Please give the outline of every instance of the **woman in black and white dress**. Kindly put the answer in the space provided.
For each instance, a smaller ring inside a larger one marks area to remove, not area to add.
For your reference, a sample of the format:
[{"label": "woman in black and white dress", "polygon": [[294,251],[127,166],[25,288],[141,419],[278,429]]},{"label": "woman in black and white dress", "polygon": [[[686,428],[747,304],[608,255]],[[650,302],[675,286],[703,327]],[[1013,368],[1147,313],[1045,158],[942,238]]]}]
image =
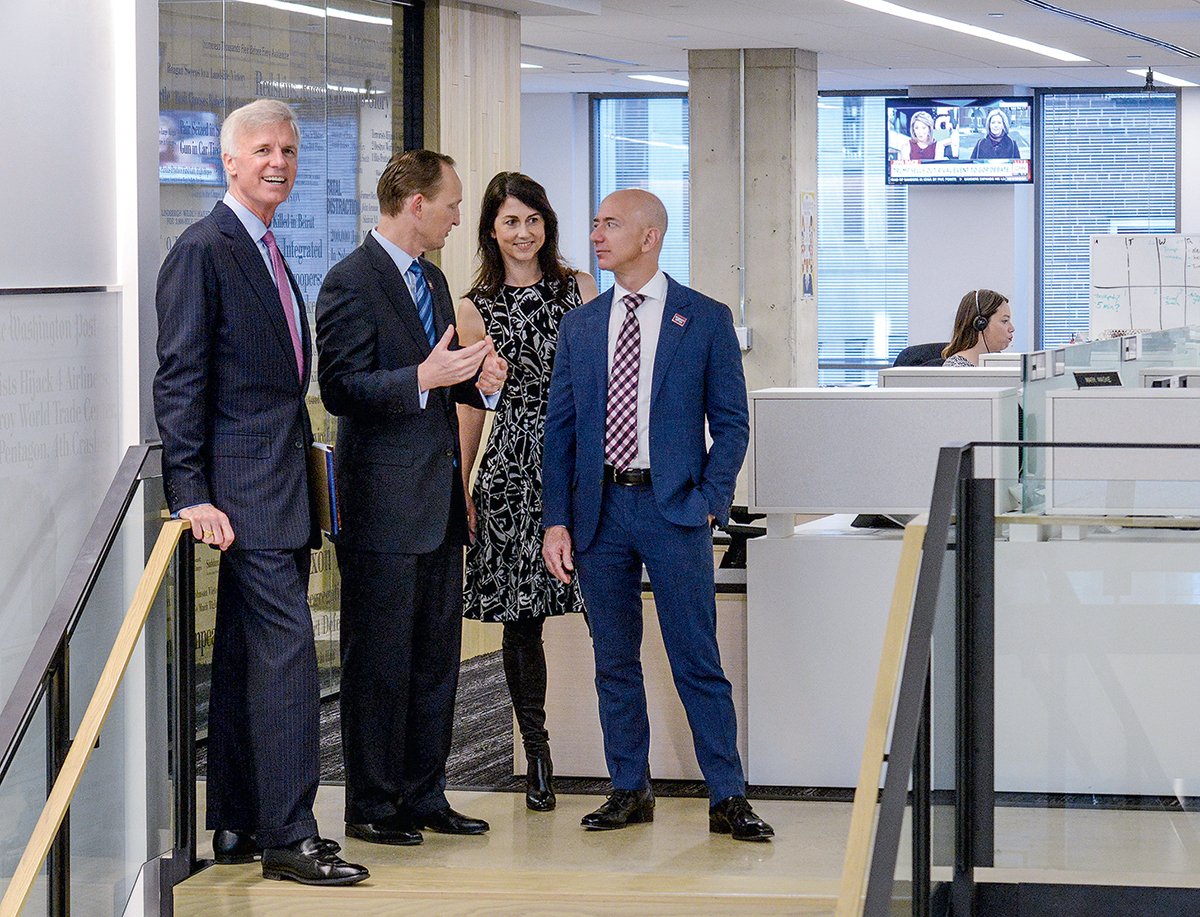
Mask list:
[{"label": "woman in black and white dress", "polygon": [[501,172],[492,179],[484,193],[479,226],[479,270],[472,289],[459,304],[459,336],[464,347],[490,334],[498,353],[508,362],[509,376],[501,394],[472,495],[466,485],[480,443],[485,413],[466,406],[459,406],[460,431],[471,540],[467,550],[464,613],[467,618],[503,624],[502,650],[505,674],[528,762],[526,804],[535,811],[550,811],[555,805],[548,735],[545,726],[546,662],[541,639],[544,618],[583,609],[577,585],[564,586],[549,574],[541,558],[542,520],[541,475],[543,431],[559,324],[565,312],[598,295],[592,276],[569,268],[559,253],[557,218],[541,185],[519,172]]}]

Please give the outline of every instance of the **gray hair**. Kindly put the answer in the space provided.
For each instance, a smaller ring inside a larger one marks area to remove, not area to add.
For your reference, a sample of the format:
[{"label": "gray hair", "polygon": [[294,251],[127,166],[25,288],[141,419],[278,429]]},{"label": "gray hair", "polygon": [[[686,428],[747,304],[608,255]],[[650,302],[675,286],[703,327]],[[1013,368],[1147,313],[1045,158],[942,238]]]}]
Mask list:
[{"label": "gray hair", "polygon": [[300,144],[300,128],[295,115],[290,106],[281,101],[270,99],[259,99],[238,108],[227,116],[222,126],[220,134],[221,155],[237,156],[237,143],[244,133],[264,127],[284,123],[290,124],[295,135],[297,149]]}]

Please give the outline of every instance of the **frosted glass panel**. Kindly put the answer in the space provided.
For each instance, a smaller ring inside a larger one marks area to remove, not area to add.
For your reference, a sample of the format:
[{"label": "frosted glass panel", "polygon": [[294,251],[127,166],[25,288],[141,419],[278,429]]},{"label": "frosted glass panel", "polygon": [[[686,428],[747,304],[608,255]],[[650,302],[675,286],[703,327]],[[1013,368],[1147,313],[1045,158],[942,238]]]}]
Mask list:
[{"label": "frosted glass panel", "polygon": [[117,440],[119,295],[114,292],[0,296],[0,519],[8,520],[0,540],[0,634],[0,703],[6,700],[53,603],[120,459]]}]

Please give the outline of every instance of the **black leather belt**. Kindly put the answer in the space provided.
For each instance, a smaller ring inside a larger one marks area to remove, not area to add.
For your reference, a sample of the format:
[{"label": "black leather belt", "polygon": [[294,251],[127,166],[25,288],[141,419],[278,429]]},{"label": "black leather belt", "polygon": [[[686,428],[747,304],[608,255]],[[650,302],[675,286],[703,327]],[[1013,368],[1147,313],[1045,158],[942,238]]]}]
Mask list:
[{"label": "black leather belt", "polygon": [[651,473],[649,469],[637,468],[632,468],[621,471],[617,471],[612,465],[606,464],[604,468],[604,481],[625,486],[649,485],[651,481]]}]

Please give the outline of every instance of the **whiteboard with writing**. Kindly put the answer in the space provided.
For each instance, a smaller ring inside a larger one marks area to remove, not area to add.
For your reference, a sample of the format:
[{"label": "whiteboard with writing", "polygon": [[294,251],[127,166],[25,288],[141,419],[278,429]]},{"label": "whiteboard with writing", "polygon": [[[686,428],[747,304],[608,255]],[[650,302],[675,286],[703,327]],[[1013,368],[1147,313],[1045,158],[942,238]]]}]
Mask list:
[{"label": "whiteboard with writing", "polygon": [[1094,339],[1116,331],[1128,332],[1171,328],[1200,322],[1200,236],[1176,234],[1161,235],[1147,234],[1090,236],[1090,337]]}]

